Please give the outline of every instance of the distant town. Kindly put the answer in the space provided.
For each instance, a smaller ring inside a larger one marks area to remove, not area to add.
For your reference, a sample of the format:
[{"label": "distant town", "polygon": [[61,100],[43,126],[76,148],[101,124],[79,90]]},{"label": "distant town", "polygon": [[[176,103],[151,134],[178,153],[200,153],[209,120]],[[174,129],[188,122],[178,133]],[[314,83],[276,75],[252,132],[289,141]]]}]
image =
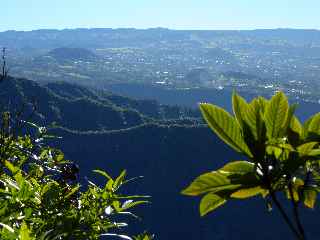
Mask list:
[{"label": "distant town", "polygon": [[127,83],[139,83],[157,85],[170,88],[195,88],[236,89],[257,94],[271,94],[276,91],[281,90],[293,98],[314,102],[320,102],[319,92],[320,88],[320,31],[312,30],[297,30],[285,29],[242,31],[182,31],[158,28],[145,30],[131,29],[89,29],[59,30],[42,30],[26,32],[9,31],[0,33],[0,47],[6,47],[7,59],[10,69],[10,74],[42,82],[57,81],[64,81],[97,87],[105,87],[110,84]]}]

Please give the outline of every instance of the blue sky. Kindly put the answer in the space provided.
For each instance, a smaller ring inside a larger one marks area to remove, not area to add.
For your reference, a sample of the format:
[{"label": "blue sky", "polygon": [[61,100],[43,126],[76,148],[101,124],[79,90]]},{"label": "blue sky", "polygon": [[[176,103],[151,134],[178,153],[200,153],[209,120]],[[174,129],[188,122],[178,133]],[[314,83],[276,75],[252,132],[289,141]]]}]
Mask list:
[{"label": "blue sky", "polygon": [[2,0],[0,5],[2,9],[0,16],[0,31],[11,30],[27,30],[49,28],[56,28],[61,29],[66,28],[89,27],[109,27],[113,28],[126,27],[144,28],[157,27],[166,27],[174,29],[248,29],[271,28],[297,28],[320,29],[320,0],[314,0],[204,0],[95,0]]}]

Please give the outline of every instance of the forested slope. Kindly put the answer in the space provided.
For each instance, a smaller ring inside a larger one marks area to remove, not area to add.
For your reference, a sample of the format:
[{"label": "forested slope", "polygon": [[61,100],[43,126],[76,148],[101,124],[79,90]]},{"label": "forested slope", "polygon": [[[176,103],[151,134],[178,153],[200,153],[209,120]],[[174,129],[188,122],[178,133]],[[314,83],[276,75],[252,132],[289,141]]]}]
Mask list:
[{"label": "forested slope", "polygon": [[[194,240],[225,239],[285,239],[289,233],[287,229],[282,227],[281,219],[277,217],[277,213],[269,214],[263,200],[253,200],[250,205],[246,202],[234,204],[231,202],[228,209],[221,209],[205,218],[201,219],[193,199],[180,195],[180,191],[196,176],[221,166],[229,159],[241,160],[241,156],[236,155],[216,137],[212,133],[199,119],[192,117],[197,116],[196,112],[185,109],[160,105],[156,102],[146,100],[142,101],[132,99],[109,93],[61,83],[42,86],[28,80],[11,78],[1,86],[0,90],[2,106],[9,104],[10,109],[19,108],[23,102],[28,102],[24,110],[31,111],[31,102],[35,99],[37,103],[37,108],[32,120],[42,125],[47,125],[55,121],[55,127],[51,128],[50,132],[63,138],[50,140],[50,144],[63,150],[67,158],[76,162],[80,165],[81,182],[86,181],[86,175],[92,179],[91,170],[97,168],[102,168],[114,176],[118,174],[120,170],[127,169],[131,177],[143,175],[143,179],[131,184],[129,192],[151,194],[153,203],[141,212],[142,222],[150,232],[154,232],[158,239],[186,239]],[[315,218],[309,216],[316,216],[313,211],[304,213],[304,220],[307,230],[310,234],[310,239],[316,239],[320,234]]]}]

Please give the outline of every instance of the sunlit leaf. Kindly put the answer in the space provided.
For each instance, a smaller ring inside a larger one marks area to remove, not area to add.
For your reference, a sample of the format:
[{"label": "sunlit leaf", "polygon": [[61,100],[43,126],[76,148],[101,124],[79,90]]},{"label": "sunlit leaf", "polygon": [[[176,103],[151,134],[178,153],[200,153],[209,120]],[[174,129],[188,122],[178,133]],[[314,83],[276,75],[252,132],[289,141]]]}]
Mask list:
[{"label": "sunlit leaf", "polygon": [[216,192],[221,190],[230,189],[235,189],[241,186],[240,184],[232,184],[230,179],[225,175],[221,173],[217,172],[210,172],[202,175],[201,175],[192,182],[186,189],[182,191],[182,194],[192,196],[196,196],[204,193],[211,192]]},{"label": "sunlit leaf", "polygon": [[316,134],[320,134],[320,113],[318,113],[314,115],[311,120],[309,125],[308,126],[308,132],[314,133]]},{"label": "sunlit leaf", "polygon": [[317,191],[314,189],[310,187],[305,187],[303,190],[303,202],[306,207],[310,208],[314,208],[315,203],[317,198]]},{"label": "sunlit leaf", "polygon": [[241,126],[243,127],[244,123],[245,114],[243,113],[247,111],[247,109],[248,105],[245,99],[238,95],[234,92],[232,98],[232,105],[234,114],[236,118],[236,119],[240,125]]},{"label": "sunlit leaf", "polygon": [[200,215],[203,216],[214,210],[222,205],[226,202],[226,199],[216,194],[212,193],[207,193],[201,200],[199,209],[200,211]]},{"label": "sunlit leaf", "polygon": [[96,169],[97,170],[93,170],[93,172],[100,174],[100,175],[105,177],[106,178],[110,180],[112,180],[112,179],[106,172],[102,170]]},{"label": "sunlit leaf", "polygon": [[301,157],[306,156],[313,150],[313,148],[319,144],[318,142],[310,142],[303,144],[297,147],[297,152],[298,150],[299,154]]},{"label": "sunlit leaf", "polygon": [[267,131],[267,135],[269,139],[276,138],[280,135],[279,134],[283,128],[287,119],[289,106],[288,101],[286,97],[283,92],[278,92],[277,94],[272,97],[269,103],[266,107],[264,117],[265,115],[265,119]]},{"label": "sunlit leaf", "polygon": [[237,151],[247,155],[247,156],[252,157],[252,153],[250,151],[243,138],[241,131],[240,126],[236,120],[227,112],[223,109],[211,104],[202,103],[204,104],[200,104],[200,107],[202,114],[210,127],[218,136],[230,146]]},{"label": "sunlit leaf", "polygon": [[255,172],[255,168],[254,164],[247,161],[236,161],[228,163],[218,170],[218,171],[223,172],[227,172],[237,174],[242,174],[253,173]]},{"label": "sunlit leaf", "polygon": [[230,196],[230,197],[239,199],[243,199],[248,198],[261,194],[263,196],[264,196],[269,193],[268,192],[266,189],[261,188],[261,186],[255,186],[257,187],[246,188],[240,189],[235,192],[233,192]]}]

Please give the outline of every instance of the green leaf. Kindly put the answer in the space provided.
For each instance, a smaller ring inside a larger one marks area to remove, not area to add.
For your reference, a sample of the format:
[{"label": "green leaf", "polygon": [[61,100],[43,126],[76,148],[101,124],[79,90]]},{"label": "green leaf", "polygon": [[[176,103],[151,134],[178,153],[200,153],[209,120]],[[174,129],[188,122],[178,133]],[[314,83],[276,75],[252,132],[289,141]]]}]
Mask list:
[{"label": "green leaf", "polygon": [[232,198],[241,199],[249,198],[260,194],[264,196],[268,193],[268,191],[260,186],[254,186],[256,187],[246,188],[240,189],[235,192],[234,191],[231,195]]},{"label": "green leaf", "polygon": [[309,142],[304,144],[303,144],[297,147],[297,151],[299,152],[300,157],[303,157],[309,155],[310,153],[314,148],[316,146],[320,143],[316,142]]},{"label": "green leaf", "polygon": [[102,170],[97,169],[92,171],[99,174],[102,176],[103,176],[109,180],[112,180],[111,176],[109,176],[106,172]]},{"label": "green leaf", "polygon": [[202,103],[204,104],[200,104],[200,109],[203,115],[209,126],[221,139],[235,150],[241,152],[249,157],[252,157],[252,153],[250,151],[243,138],[241,130],[239,125],[235,119],[227,112],[223,109],[211,104]]},{"label": "green leaf", "polygon": [[246,118],[246,122],[250,128],[255,140],[259,140],[264,141],[265,139],[265,133],[264,122],[262,121],[264,108],[267,104],[267,101],[263,100],[263,98],[257,98],[252,100],[248,107],[247,112]]},{"label": "green leaf", "polygon": [[320,157],[320,149],[312,149],[308,154],[308,156],[313,157]]},{"label": "green leaf", "polygon": [[295,132],[300,136],[302,136],[303,132],[303,127],[297,117],[293,116],[290,123],[290,129],[294,132]]},{"label": "green leaf", "polygon": [[287,119],[289,106],[288,101],[286,97],[283,92],[278,92],[277,94],[272,97],[269,103],[266,107],[264,116],[265,118],[266,125],[267,131],[267,135],[269,139],[275,138],[279,137],[279,134],[282,130],[284,126]]},{"label": "green leaf", "polygon": [[304,134],[303,127],[300,122],[297,118],[298,117],[293,116],[290,123],[289,127],[287,130],[287,136],[289,143],[295,146],[299,145],[304,138]]},{"label": "green leaf", "polygon": [[192,196],[196,196],[204,193],[211,192],[213,193],[221,190],[232,189],[236,189],[240,187],[242,185],[238,184],[232,184],[231,181],[226,175],[216,171],[208,173],[201,175],[192,182],[186,189],[182,191],[182,194]]},{"label": "green leaf", "polygon": [[293,105],[289,106],[288,113],[284,126],[282,134],[284,135],[288,129],[289,127],[290,129],[290,125],[293,120],[295,111],[297,107],[297,104],[291,104]]},{"label": "green leaf", "polygon": [[318,113],[314,115],[311,120],[310,124],[308,126],[308,132],[314,133],[316,134],[320,134],[320,113]]},{"label": "green leaf", "polygon": [[123,170],[119,176],[115,179],[113,186],[116,190],[117,189],[121,186],[124,181],[126,174],[126,170]]},{"label": "green leaf", "polygon": [[127,201],[123,204],[121,208],[122,208],[122,211],[129,209],[142,204],[147,204],[151,202],[147,201],[131,201],[129,200]]},{"label": "green leaf", "polygon": [[203,216],[214,210],[222,205],[226,202],[226,199],[216,194],[212,193],[208,193],[208,194],[204,196],[201,200],[199,208],[200,212],[200,215]]},{"label": "green leaf", "polygon": [[[298,202],[300,199],[300,193],[304,185],[304,181],[302,179],[296,178],[295,180],[291,182],[291,188],[293,196],[294,201]],[[288,189],[286,190],[287,194],[287,198],[290,199],[291,199],[290,189]]]},{"label": "green leaf", "polygon": [[312,116],[305,121],[303,125],[303,131],[302,135],[303,139],[306,139],[308,136],[308,132],[309,126],[312,120],[316,115],[314,115]]},{"label": "green leaf", "polygon": [[80,185],[79,184],[75,186],[68,192],[68,193],[65,197],[65,199],[68,199],[69,198],[77,192],[78,192],[79,188],[80,190]]},{"label": "green leaf", "polygon": [[262,110],[261,102],[257,99],[255,99],[249,104],[241,97],[234,93],[233,98],[233,110],[237,120],[242,128],[244,134],[247,138],[246,137],[246,141],[250,147],[250,145],[247,140],[252,141],[252,137],[256,140],[257,140],[262,137],[262,127],[261,114],[260,114]]},{"label": "green leaf", "polygon": [[29,231],[28,227],[25,222],[23,222],[20,229],[19,239],[22,240],[31,240],[30,233],[30,229]]},{"label": "green leaf", "polygon": [[245,116],[244,117],[244,112],[247,111],[248,104],[247,103],[245,99],[238,95],[234,92],[232,98],[232,103],[233,111],[237,121],[238,121],[239,125],[243,127]]},{"label": "green leaf", "polygon": [[305,187],[303,190],[303,202],[306,207],[310,208],[314,208],[315,203],[317,198],[317,191],[314,189],[310,187]]},{"label": "green leaf", "polygon": [[228,163],[218,170],[220,172],[225,172],[237,174],[242,174],[253,173],[255,172],[255,168],[254,164],[247,161],[236,161]]},{"label": "green leaf", "polygon": [[6,160],[5,161],[5,165],[12,174],[15,175],[19,170],[19,168],[14,166],[12,163]]}]

